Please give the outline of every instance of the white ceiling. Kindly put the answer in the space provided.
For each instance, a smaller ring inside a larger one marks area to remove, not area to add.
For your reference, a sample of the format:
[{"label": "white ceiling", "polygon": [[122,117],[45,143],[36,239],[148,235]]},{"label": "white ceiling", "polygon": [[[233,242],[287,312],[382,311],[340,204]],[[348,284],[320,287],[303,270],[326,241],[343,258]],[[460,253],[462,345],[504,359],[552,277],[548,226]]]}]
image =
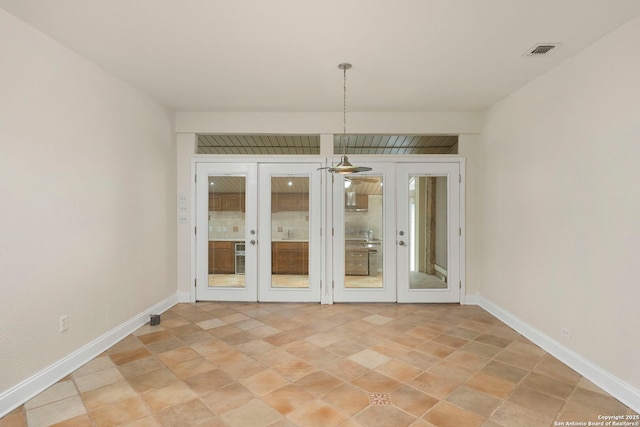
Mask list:
[{"label": "white ceiling", "polygon": [[[481,111],[639,14],[640,1],[632,0],[227,0],[0,0],[1,7],[176,111],[342,111],[342,73],[336,65],[349,61],[347,110],[352,111]],[[541,58],[522,55],[536,43],[561,42],[561,46]]]}]

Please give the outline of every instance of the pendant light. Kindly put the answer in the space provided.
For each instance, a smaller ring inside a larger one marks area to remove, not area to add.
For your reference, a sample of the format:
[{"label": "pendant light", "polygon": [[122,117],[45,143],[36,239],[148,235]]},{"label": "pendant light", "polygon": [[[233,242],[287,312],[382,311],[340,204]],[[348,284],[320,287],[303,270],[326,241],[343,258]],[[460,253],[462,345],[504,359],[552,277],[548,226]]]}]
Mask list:
[{"label": "pendant light", "polygon": [[341,138],[343,153],[339,162],[335,167],[328,168],[329,172],[337,174],[351,174],[373,170],[372,168],[355,166],[350,163],[346,154],[346,71],[352,67],[352,65],[348,63],[342,63],[338,65],[339,69],[343,70],[343,134]]}]

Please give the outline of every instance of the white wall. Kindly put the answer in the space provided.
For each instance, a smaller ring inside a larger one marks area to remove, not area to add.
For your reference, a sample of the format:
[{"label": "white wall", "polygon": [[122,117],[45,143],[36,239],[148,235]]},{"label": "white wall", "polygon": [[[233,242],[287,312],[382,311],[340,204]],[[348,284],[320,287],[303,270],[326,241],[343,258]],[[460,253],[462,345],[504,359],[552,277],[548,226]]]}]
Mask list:
[{"label": "white wall", "polygon": [[[176,292],[176,182],[175,145],[171,114],[146,96],[0,9],[0,204],[0,394],[146,309]],[[69,315],[69,331],[59,333],[59,316]]]},{"label": "white wall", "polygon": [[[480,219],[482,249],[476,253],[482,266],[481,292],[483,296],[635,388],[640,389],[638,358],[640,351],[640,288],[638,250],[640,243],[640,108],[640,18],[636,18],[555,69],[508,97],[491,109],[482,138],[483,177]],[[561,334],[562,326],[571,330],[570,341]]]}]

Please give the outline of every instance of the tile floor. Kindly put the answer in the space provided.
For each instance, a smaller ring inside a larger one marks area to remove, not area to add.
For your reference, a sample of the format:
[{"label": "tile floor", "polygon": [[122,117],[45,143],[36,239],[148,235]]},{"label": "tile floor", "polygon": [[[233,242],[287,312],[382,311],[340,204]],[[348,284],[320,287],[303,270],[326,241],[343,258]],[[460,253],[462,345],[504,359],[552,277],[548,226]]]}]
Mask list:
[{"label": "tile floor", "polygon": [[454,305],[344,304],[329,305],[303,304],[196,303],[179,304],[163,314],[160,326],[144,326],[98,357],[0,420],[0,426],[166,426],[170,427],[355,426],[466,426],[550,426],[556,421],[597,421],[598,415],[633,415],[631,410],[478,307]]}]

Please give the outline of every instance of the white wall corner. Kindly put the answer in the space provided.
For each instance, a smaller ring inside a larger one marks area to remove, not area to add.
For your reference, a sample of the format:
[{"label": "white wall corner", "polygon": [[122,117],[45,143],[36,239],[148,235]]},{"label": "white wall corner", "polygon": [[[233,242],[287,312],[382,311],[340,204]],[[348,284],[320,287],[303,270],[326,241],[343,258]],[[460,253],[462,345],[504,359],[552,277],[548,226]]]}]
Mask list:
[{"label": "white wall corner", "polygon": [[166,311],[179,302],[179,294],[173,294],[131,318],[120,325],[34,375],[0,394],[0,418],[17,408],[93,359],[129,335],[142,326],[149,322],[151,314],[160,314]]},{"label": "white wall corner", "polygon": [[584,377],[636,412],[640,413],[640,391],[624,381],[551,338],[539,330],[523,321],[501,307],[480,295],[466,295],[465,304],[476,304],[509,326]]}]

